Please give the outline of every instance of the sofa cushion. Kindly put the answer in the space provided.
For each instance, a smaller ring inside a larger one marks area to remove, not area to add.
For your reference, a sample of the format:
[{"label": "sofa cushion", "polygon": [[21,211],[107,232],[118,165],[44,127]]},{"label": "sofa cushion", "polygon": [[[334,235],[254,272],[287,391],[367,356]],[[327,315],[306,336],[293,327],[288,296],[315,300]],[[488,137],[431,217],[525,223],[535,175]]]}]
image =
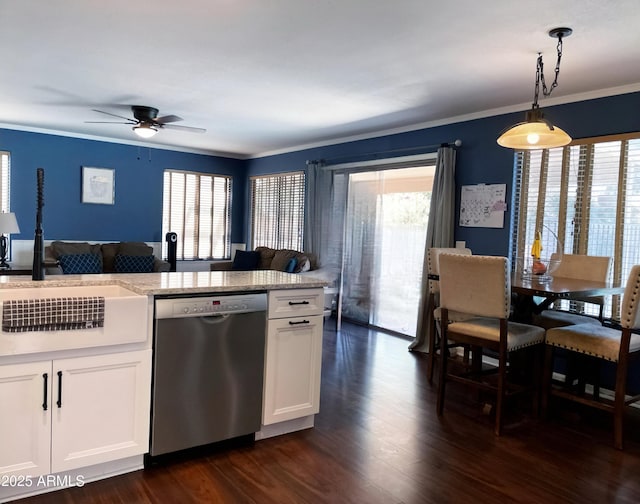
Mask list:
[{"label": "sofa cushion", "polygon": [[153,248],[145,243],[143,242],[121,242],[120,245],[119,253],[123,255],[130,256],[148,256],[153,255]]},{"label": "sofa cushion", "polygon": [[56,259],[63,255],[92,254],[101,254],[101,246],[98,244],[90,244],[86,242],[78,242],[78,243],[58,241],[53,241],[49,247],[52,252],[52,256]]},{"label": "sofa cushion", "polygon": [[102,244],[101,248],[103,257],[103,267],[105,273],[117,272],[115,265],[115,258],[118,253],[125,256],[148,256],[153,255],[153,248],[142,242],[118,242],[116,243],[112,243]]},{"label": "sofa cushion", "polygon": [[253,270],[257,269],[260,261],[260,252],[256,251],[250,251],[236,250],[231,270],[243,271]]},{"label": "sofa cushion", "polygon": [[98,273],[102,273],[102,256],[97,254],[87,253],[81,254],[64,254],[57,257],[61,268],[64,274],[77,274]]},{"label": "sofa cushion", "polygon": [[145,256],[137,255],[130,255],[116,254],[114,261],[115,273],[146,273],[153,272],[155,257],[152,255]]},{"label": "sofa cushion", "polygon": [[270,269],[278,271],[286,271],[290,261],[293,258],[297,258],[297,252],[291,250],[281,249],[276,251],[272,261]]},{"label": "sofa cushion", "polygon": [[271,264],[277,250],[271,248],[265,247],[259,246],[261,247],[256,247],[255,251],[260,252],[260,260],[258,265],[258,269],[272,269]]},{"label": "sofa cushion", "polygon": [[103,271],[106,273],[110,273],[115,272],[115,256],[119,253],[120,247],[120,243],[108,243],[106,244],[102,244],[101,249],[102,254],[103,258]]}]

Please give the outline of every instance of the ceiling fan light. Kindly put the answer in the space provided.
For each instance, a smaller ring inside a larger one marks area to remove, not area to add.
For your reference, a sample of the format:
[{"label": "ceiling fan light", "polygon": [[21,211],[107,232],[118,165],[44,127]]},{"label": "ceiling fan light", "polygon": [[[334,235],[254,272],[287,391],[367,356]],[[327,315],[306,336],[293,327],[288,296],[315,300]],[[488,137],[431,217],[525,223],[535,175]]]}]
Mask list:
[{"label": "ceiling fan light", "polygon": [[158,131],[158,129],[151,125],[144,124],[140,124],[133,127],[133,131],[140,137],[146,139],[153,137]]},{"label": "ceiling fan light", "polygon": [[563,130],[544,121],[529,121],[521,123],[515,125],[506,131],[497,139],[497,143],[504,147],[519,150],[527,150],[544,149],[560,147],[567,145],[572,141],[571,137]]}]

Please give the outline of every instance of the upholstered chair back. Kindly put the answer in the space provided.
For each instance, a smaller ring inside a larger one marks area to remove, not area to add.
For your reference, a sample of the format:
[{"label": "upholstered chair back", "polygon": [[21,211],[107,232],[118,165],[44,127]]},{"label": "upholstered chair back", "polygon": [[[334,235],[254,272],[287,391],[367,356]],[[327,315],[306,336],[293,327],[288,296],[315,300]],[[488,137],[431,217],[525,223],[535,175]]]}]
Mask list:
[{"label": "upholstered chair back", "polygon": [[[439,275],[439,255],[443,253],[465,255],[471,255],[472,253],[470,249],[466,248],[455,248],[433,247],[428,249],[428,273],[432,275]],[[429,289],[431,293],[436,294],[439,292],[439,284],[438,280],[429,280]]]},{"label": "upholstered chair back", "polygon": [[510,310],[510,263],[508,258],[491,256],[448,254],[444,253],[439,255],[440,289],[440,307],[484,317],[499,318],[508,318]]},{"label": "upholstered chair back", "polygon": [[620,318],[620,322],[623,328],[635,329],[640,328],[640,312],[639,308],[640,302],[640,265],[634,265],[628,278],[625,290],[623,297]]},{"label": "upholstered chair back", "polygon": [[[606,282],[608,280],[611,263],[611,257],[603,256],[595,256],[575,254],[563,254],[558,266],[552,273],[554,277],[571,278],[573,279]],[[594,297],[582,298],[576,297],[575,300],[579,301],[583,301],[599,305],[604,305],[604,296],[596,296]],[[553,261],[556,254],[552,254],[551,259]]]},{"label": "upholstered chair back", "polygon": [[[582,280],[607,281],[611,264],[611,257],[570,254],[563,254],[560,263],[553,273],[553,276],[567,278],[578,279]],[[552,261],[557,254],[552,254]]]}]

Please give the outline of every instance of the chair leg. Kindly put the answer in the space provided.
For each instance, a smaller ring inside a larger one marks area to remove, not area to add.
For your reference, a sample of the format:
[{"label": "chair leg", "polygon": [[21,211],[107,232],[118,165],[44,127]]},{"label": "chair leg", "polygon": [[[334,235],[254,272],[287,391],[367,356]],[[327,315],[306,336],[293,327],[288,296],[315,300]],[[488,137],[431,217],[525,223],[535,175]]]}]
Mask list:
[{"label": "chair leg", "polygon": [[447,370],[447,363],[448,359],[446,350],[447,346],[447,334],[446,321],[441,323],[441,328],[440,347],[438,367],[439,375],[437,402],[437,415],[440,416],[443,414],[445,389]]},{"label": "chair leg", "polygon": [[533,352],[533,363],[532,376],[533,396],[532,413],[535,418],[539,418],[540,414],[541,388],[542,384],[541,367],[543,345],[535,345],[532,350]]},{"label": "chair leg", "polygon": [[501,319],[500,324],[501,328],[501,332],[499,353],[498,386],[496,404],[495,433],[498,437],[501,435],[503,420],[503,409],[506,396],[507,380],[507,361],[508,357],[507,346],[507,322],[505,319]]},{"label": "chair leg", "polygon": [[499,359],[498,382],[498,387],[496,403],[495,433],[498,437],[501,435],[503,420],[503,411],[506,393],[506,379],[507,357],[506,352],[501,352]]},{"label": "chair leg", "polygon": [[546,419],[548,414],[549,398],[551,392],[553,368],[554,347],[551,345],[545,345],[545,355],[542,374],[542,386],[541,409],[541,415],[543,419]]},{"label": "chair leg", "polygon": [[623,450],[623,429],[625,406],[627,367],[627,363],[625,359],[621,359],[618,363],[616,371],[616,386],[614,404],[614,447],[619,450]]},{"label": "chair leg", "polygon": [[437,329],[435,321],[432,315],[429,323],[430,329],[428,337],[428,344],[427,367],[427,378],[429,385],[432,385],[433,381],[434,366],[436,347],[436,339]]}]

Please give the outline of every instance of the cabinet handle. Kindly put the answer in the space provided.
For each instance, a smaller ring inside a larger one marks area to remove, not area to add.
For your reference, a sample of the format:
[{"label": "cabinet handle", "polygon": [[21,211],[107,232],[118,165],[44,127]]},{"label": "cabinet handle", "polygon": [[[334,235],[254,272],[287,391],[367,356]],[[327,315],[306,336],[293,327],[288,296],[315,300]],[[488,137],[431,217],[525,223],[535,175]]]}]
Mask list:
[{"label": "cabinet handle", "polygon": [[43,402],[42,407],[44,411],[48,411],[48,373],[45,373],[42,375],[43,379]]},{"label": "cabinet handle", "polygon": [[289,321],[289,325],[294,325],[307,324],[311,323],[307,320],[301,320],[303,321],[292,322],[294,321]]},{"label": "cabinet handle", "polygon": [[287,303],[291,306],[296,305],[308,305],[309,303],[309,301],[303,300],[304,301],[297,302],[289,301],[289,303]]},{"label": "cabinet handle", "polygon": [[58,408],[61,408],[62,402],[62,371],[58,371],[57,373],[58,379],[58,397],[57,404],[56,402]]}]

